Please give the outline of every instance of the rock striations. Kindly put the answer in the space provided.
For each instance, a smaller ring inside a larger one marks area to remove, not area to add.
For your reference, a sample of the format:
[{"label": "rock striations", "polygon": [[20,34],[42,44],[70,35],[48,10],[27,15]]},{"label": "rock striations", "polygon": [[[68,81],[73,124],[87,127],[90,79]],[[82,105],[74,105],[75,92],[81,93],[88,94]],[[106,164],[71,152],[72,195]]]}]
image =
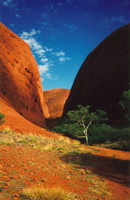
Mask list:
[{"label": "rock striations", "polygon": [[69,96],[67,100],[65,105],[64,112],[65,113],[70,110],[76,109],[78,104],[83,106],[90,105],[95,109],[99,108],[107,111],[109,116],[111,120],[120,118],[121,114],[118,106],[118,102],[120,101],[123,91],[128,90],[129,86],[130,78],[129,80],[130,73],[129,69],[130,69],[129,55],[130,49],[130,24],[129,24],[117,30],[110,35],[90,53],[82,65],[76,77],[74,82]]},{"label": "rock striations", "polygon": [[29,47],[22,39],[15,34],[4,25],[0,22],[0,92],[2,96],[8,100],[17,111],[27,119],[32,122],[36,124],[42,126],[46,128],[45,117],[49,117],[48,109],[44,100],[38,67]]}]

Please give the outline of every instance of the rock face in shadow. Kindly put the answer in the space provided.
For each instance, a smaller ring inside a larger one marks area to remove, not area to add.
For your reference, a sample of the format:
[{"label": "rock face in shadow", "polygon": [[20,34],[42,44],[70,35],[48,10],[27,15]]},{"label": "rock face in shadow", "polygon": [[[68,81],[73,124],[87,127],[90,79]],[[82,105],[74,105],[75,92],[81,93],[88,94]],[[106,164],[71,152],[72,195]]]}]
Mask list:
[{"label": "rock face in shadow", "polygon": [[130,24],[129,24],[117,30],[110,35],[90,53],[82,65],[75,79],[69,96],[66,102],[64,109],[64,115],[67,111],[77,109],[77,105],[84,105],[82,106],[91,105],[95,109],[99,108],[107,111],[108,115],[111,120],[118,119],[123,116],[122,115],[118,106],[118,102],[120,101],[123,91],[127,90],[129,89],[130,75],[130,45]]},{"label": "rock face in shadow", "polygon": [[41,126],[46,127],[45,118],[49,116],[48,109],[45,102],[43,98],[42,86],[41,85],[40,77],[37,64],[34,58],[28,45],[19,37],[10,30],[4,25],[0,22],[0,92],[12,105],[17,111],[27,119],[32,122],[36,124]]},{"label": "rock face in shadow", "polygon": [[61,117],[62,115],[63,110],[65,102],[69,95],[70,91],[69,89],[49,89],[51,90],[47,90],[43,92],[43,93],[45,100],[46,103],[48,107],[50,115],[50,118],[54,118]]}]

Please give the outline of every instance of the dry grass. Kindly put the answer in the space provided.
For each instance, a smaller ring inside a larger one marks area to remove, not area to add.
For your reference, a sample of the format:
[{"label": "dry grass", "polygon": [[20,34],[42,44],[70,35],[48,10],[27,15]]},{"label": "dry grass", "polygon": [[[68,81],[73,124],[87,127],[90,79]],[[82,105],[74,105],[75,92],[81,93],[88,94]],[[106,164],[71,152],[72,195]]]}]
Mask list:
[{"label": "dry grass", "polygon": [[58,187],[52,188],[46,188],[38,186],[34,186],[27,188],[23,190],[23,195],[30,200],[72,200],[71,195],[71,193],[67,191],[62,188]]},{"label": "dry grass", "polygon": [[45,151],[50,151],[59,152],[63,154],[67,154],[66,153],[75,151],[78,152],[82,151],[81,147],[80,142],[76,140],[72,140],[69,138],[62,136],[58,139],[48,138],[41,135],[38,135],[38,136],[31,133],[25,134],[21,134],[15,133],[8,128],[7,128],[0,132],[0,144],[11,145],[26,145],[30,146],[35,149]]},{"label": "dry grass", "polygon": [[[41,151],[52,151],[61,157],[65,155],[70,155],[71,160],[69,161],[69,165],[71,165],[75,168],[85,166],[84,159],[82,159],[82,155],[86,155],[91,156],[93,153],[93,151],[99,151],[99,148],[88,148],[87,149],[85,145],[80,145],[80,142],[75,140],[68,139],[68,138],[63,136],[59,139],[48,138],[41,136],[34,135],[30,133],[28,134],[21,134],[15,133],[9,129],[7,127],[6,130],[1,131],[0,134],[0,144],[5,145],[18,145],[23,146],[29,148],[37,149]],[[33,187],[27,188],[23,190],[23,196],[19,199],[24,200],[75,200],[74,195],[68,192],[61,188],[43,188],[43,186],[37,186]],[[94,200],[95,195],[96,196],[101,196],[103,200],[104,199],[105,199],[111,195],[107,186],[105,182],[101,177],[86,169],[86,171],[85,178],[88,183],[90,183],[88,189],[88,195],[90,195],[91,193],[91,197],[88,196],[88,199],[90,199]]]},{"label": "dry grass", "polygon": [[89,186],[89,191],[91,194],[95,194],[100,196],[101,197],[103,198],[101,199],[105,199],[111,196],[111,194],[108,187],[104,181],[103,178],[102,178],[99,176],[88,171],[87,175],[86,177],[88,182],[92,184]]}]

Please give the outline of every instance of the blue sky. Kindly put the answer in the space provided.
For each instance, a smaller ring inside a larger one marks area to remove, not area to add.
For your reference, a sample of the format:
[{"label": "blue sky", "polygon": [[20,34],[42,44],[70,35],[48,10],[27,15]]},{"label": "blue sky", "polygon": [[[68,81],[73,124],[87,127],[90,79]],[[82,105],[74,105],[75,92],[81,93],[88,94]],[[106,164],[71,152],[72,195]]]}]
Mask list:
[{"label": "blue sky", "polygon": [[45,90],[55,88],[66,88],[70,89],[73,83],[75,77],[81,65],[88,54],[109,34],[130,21],[130,0],[0,0],[0,21],[3,23],[28,43],[30,46],[38,64],[41,76],[44,91]]}]

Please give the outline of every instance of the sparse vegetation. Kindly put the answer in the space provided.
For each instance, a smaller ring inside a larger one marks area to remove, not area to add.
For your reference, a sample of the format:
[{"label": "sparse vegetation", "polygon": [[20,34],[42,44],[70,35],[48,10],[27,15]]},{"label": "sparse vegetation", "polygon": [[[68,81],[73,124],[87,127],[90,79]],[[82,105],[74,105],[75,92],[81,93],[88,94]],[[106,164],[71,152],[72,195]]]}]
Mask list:
[{"label": "sparse vegetation", "polygon": [[120,102],[119,103],[120,108],[121,108],[125,118],[130,122],[130,89],[128,90],[123,92],[122,98]]},{"label": "sparse vegetation", "polygon": [[4,114],[0,113],[0,125],[4,123],[6,121],[2,119],[6,116]]},{"label": "sparse vegetation", "polygon": [[33,200],[72,200],[71,195],[71,193],[67,191],[62,188],[58,187],[50,188],[46,188],[38,186],[32,186],[34,187],[30,187],[23,190],[23,195],[28,198],[26,199]]},{"label": "sparse vegetation", "polygon": [[80,151],[80,143],[79,141],[70,139],[64,136],[60,136],[59,139],[56,139],[44,137],[40,135],[33,135],[32,133],[26,134],[21,134],[15,133],[8,128],[7,128],[2,131],[1,130],[0,137],[0,144],[7,145],[26,145],[31,147],[32,148],[44,151],[49,151],[60,152],[65,153],[69,151],[67,150],[76,151],[74,150]]},{"label": "sparse vegetation", "polygon": [[[99,123],[101,119],[101,121],[104,121],[102,119],[104,115],[104,120],[107,120],[106,114],[105,112],[101,110],[97,110],[97,112],[90,112],[90,107],[83,107],[79,106],[80,109],[75,111],[70,111],[66,114],[70,117],[64,119],[59,126],[56,127],[52,130],[61,133],[63,133],[68,136],[73,138],[78,139],[83,142],[85,141],[84,138],[85,136],[87,142],[87,134],[89,134],[89,144],[92,145],[96,145],[103,146],[108,148],[124,150],[129,150],[130,148],[130,129],[129,127],[121,128],[116,128],[104,123]],[[128,98],[124,98],[127,99],[126,104],[121,103],[123,104],[126,109],[127,107],[126,111],[128,110],[128,100],[129,97],[128,92],[124,95],[128,97]],[[88,116],[86,119],[87,109],[88,111]],[[126,115],[128,118],[128,112],[126,112]]]},{"label": "sparse vegetation", "polygon": [[[51,151],[49,153],[57,156],[61,161],[55,162],[53,168],[54,177],[58,169],[57,168],[59,162],[61,170],[62,179],[66,180],[69,176],[68,180],[71,186],[76,187],[75,182],[75,175],[77,180],[81,180],[80,181],[87,186],[82,187],[86,187],[86,192],[81,196],[91,200],[99,198],[104,199],[111,198],[111,191],[104,178],[94,170],[98,167],[97,163],[93,162],[93,158],[95,158],[95,154],[100,154],[100,147],[87,147],[87,149],[85,145],[80,145],[80,141],[70,139],[64,136],[59,136],[59,139],[49,138],[38,135],[28,134],[24,135],[16,133],[7,128],[0,132],[0,140],[2,145],[7,145],[6,141],[11,141],[9,144],[19,149],[23,149],[28,150],[25,152],[31,152],[31,149],[37,149],[41,151]],[[26,174],[18,174],[17,176],[21,178],[21,186],[18,179],[14,184],[15,178],[11,180],[9,187],[13,187],[17,189],[18,193],[22,195],[19,196],[19,200],[72,200],[80,198],[80,194],[78,191],[75,195],[73,192],[71,193],[61,188],[59,189],[54,187],[51,182],[49,189],[48,184],[52,175],[50,172],[48,174],[48,168],[44,175],[43,174],[40,180],[39,175],[40,173],[39,169],[41,168],[36,169],[37,173],[35,173],[35,165],[37,166],[35,162],[35,158],[30,158],[28,168],[25,163],[22,165],[24,173],[28,174],[30,176],[25,180],[30,184],[24,185],[25,181],[24,181]],[[13,164],[12,163],[11,167],[14,173],[16,178],[16,173],[18,168]],[[1,193],[4,197],[7,192],[1,188]],[[40,152],[36,151],[36,153],[43,154],[48,155],[49,152]],[[102,132],[105,131],[105,127],[103,125]],[[12,192],[11,196],[13,199],[14,195],[13,192]],[[116,153],[112,155],[116,158]],[[41,167],[44,168],[44,162]],[[47,167],[49,165],[47,161]],[[7,148],[3,146],[4,149]],[[9,161],[8,163],[7,167],[9,165]],[[76,175],[74,174],[76,170]],[[17,184],[18,190],[16,187]],[[62,161],[64,161],[64,165]],[[56,168],[54,171],[54,167]],[[77,185],[81,188],[81,186]],[[57,164],[55,167],[56,162]],[[14,168],[16,171],[15,173]]]},{"label": "sparse vegetation", "polygon": [[[77,107],[80,109],[76,110],[73,110],[68,112],[67,115],[68,116],[70,121],[69,124],[65,124],[63,121],[63,127],[62,129],[62,124],[59,128],[58,126],[58,131],[60,127],[62,132],[64,129],[69,132],[71,129],[71,131],[76,137],[77,138],[84,138],[86,139],[86,143],[87,145],[89,144],[88,139],[88,131],[91,125],[95,123],[99,123],[108,120],[107,115],[106,117],[107,113],[105,111],[98,109],[94,112],[92,112],[91,106],[86,106],[84,107],[80,105]],[[57,131],[57,128],[53,129],[56,131]],[[77,129],[77,131],[75,130]],[[75,132],[76,131],[76,134]]]},{"label": "sparse vegetation", "polygon": [[[106,147],[112,147],[111,145],[112,143],[116,143],[119,144],[115,146],[116,149],[125,150],[129,150],[130,140],[130,129],[129,127],[125,128],[115,128],[105,124],[100,124],[102,125],[95,125],[91,127],[90,131],[90,135],[89,140],[91,145],[96,144],[103,144],[104,142],[104,148],[106,144]],[[114,149],[114,146],[113,147]]]}]

